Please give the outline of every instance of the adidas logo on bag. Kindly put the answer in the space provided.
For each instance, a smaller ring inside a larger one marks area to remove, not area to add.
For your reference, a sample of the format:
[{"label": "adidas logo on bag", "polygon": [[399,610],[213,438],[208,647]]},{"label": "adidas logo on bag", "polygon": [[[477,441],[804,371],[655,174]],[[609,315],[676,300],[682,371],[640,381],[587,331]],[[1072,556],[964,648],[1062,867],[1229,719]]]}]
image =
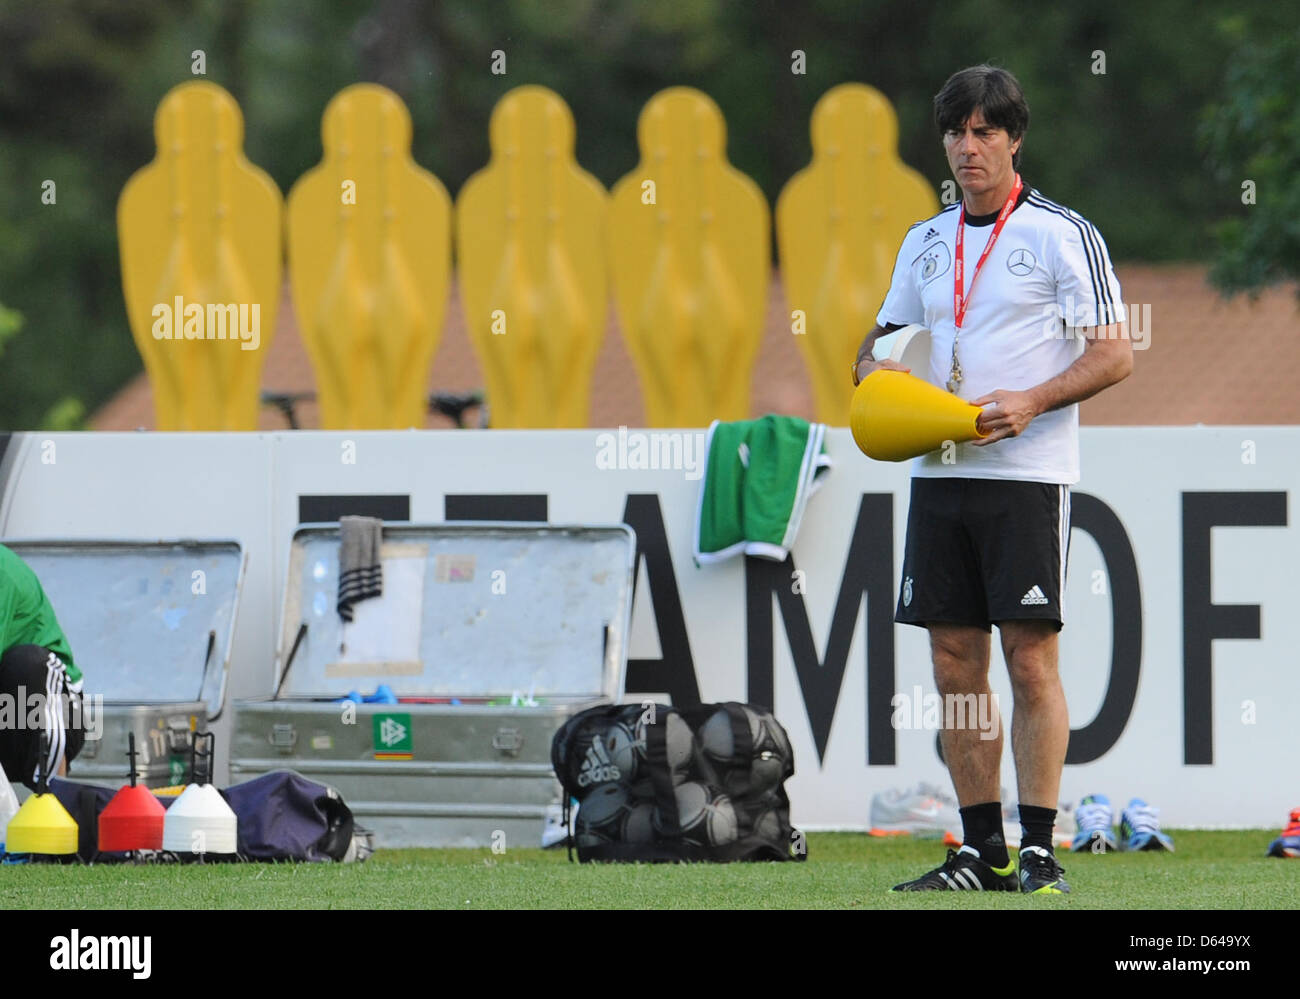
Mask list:
[{"label": "adidas logo on bag", "polygon": [[1021,605],[1044,605],[1049,603],[1048,599],[1041,590],[1038,585],[1034,585],[1022,598]]},{"label": "adidas logo on bag", "polygon": [[620,769],[612,763],[600,738],[596,738],[589,746],[576,783],[581,787],[586,787],[592,784],[618,780],[621,775]]}]

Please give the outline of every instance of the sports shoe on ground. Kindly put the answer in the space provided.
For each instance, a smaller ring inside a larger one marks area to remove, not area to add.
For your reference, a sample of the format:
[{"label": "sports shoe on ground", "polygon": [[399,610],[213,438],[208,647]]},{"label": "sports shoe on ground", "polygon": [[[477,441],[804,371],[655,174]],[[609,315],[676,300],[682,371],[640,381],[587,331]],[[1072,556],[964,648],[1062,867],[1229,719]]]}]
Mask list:
[{"label": "sports shoe on ground", "polygon": [[1022,893],[1039,894],[1069,894],[1071,889],[1064,877],[1065,872],[1052,853],[1040,847],[1032,846],[1022,849],[1019,853],[1019,886]]},{"label": "sports shoe on ground", "polygon": [[1128,851],[1159,850],[1174,851],[1174,844],[1171,837],[1159,830],[1159,810],[1141,799],[1133,798],[1121,815],[1119,844],[1121,849]]},{"label": "sports shoe on ground", "polygon": [[563,845],[574,831],[578,807],[577,802],[571,803],[569,827],[566,829],[563,818],[562,803],[553,803],[547,806],[541,840],[541,847],[545,849]]},{"label": "sports shoe on ground", "polygon": [[1082,799],[1076,813],[1077,832],[1072,841],[1070,847],[1073,852],[1086,852],[1101,853],[1117,850],[1117,844],[1113,828],[1113,814],[1110,802],[1106,795],[1095,794],[1086,796]]},{"label": "sports shoe on ground", "polygon": [[346,851],[342,862],[363,862],[373,855],[375,838],[373,831],[354,824],[353,836]]},{"label": "sports shoe on ground", "polygon": [[1009,798],[1007,789],[1002,787],[1001,792],[1003,827],[1004,840],[1008,849],[1014,849],[1019,848],[1022,830],[1019,819],[1018,802]]},{"label": "sports shoe on ground", "polygon": [[937,868],[916,879],[894,886],[891,892],[928,891],[1016,891],[1020,888],[1015,875],[1014,865],[1010,864],[1003,868],[996,868],[983,860],[975,850],[964,846],[959,850],[948,850],[945,862]]},{"label": "sports shoe on ground", "polygon": [[1295,858],[1300,857],[1300,807],[1291,811],[1288,824],[1279,836],[1270,843],[1267,856],[1283,858]]},{"label": "sports shoe on ground", "polygon": [[1062,848],[1069,848],[1078,830],[1076,812],[1072,802],[1061,802],[1058,808],[1053,834],[1054,847]]},{"label": "sports shoe on ground", "polygon": [[939,787],[924,782],[913,787],[901,790],[896,788],[877,793],[871,800],[871,836],[884,836],[909,834],[922,838],[937,838],[955,834],[959,839],[962,827],[957,802]]}]

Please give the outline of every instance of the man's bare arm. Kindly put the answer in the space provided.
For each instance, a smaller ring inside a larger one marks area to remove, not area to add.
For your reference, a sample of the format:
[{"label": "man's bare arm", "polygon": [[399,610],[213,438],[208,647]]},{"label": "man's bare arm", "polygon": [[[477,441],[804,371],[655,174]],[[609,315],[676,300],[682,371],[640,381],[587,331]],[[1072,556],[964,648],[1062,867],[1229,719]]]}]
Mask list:
[{"label": "man's bare arm", "polygon": [[998,390],[973,401],[975,405],[998,404],[985,410],[978,420],[979,429],[988,435],[974,444],[986,445],[1008,437],[1018,436],[1037,415],[1080,402],[1121,381],[1131,373],[1133,365],[1132,343],[1128,336],[1126,324],[1113,324],[1083,331],[1086,341],[1084,352],[1062,373],[1025,391]]},{"label": "man's bare arm", "polygon": [[1126,324],[1114,324],[1085,331],[1086,340],[1084,353],[1064,372],[1030,390],[1037,395],[1040,413],[1056,410],[1085,400],[1127,377],[1133,370],[1133,351]]},{"label": "man's bare arm", "polygon": [[873,361],[872,354],[875,343],[879,338],[902,328],[901,324],[876,325],[867,335],[858,350],[854,367],[855,379],[855,385],[870,372],[879,368],[905,371],[910,370],[889,360],[878,362]]}]

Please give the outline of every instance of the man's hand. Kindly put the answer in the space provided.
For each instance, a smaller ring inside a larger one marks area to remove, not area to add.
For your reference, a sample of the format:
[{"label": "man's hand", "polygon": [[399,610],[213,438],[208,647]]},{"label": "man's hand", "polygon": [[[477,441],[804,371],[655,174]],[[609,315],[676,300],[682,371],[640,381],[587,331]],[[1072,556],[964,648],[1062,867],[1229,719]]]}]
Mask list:
[{"label": "man's hand", "polygon": [[987,406],[977,419],[976,424],[978,430],[988,436],[972,442],[977,446],[984,446],[1005,438],[1019,436],[1034,418],[1042,412],[1035,394],[1030,391],[1009,391],[1000,389],[972,401],[975,406]]},{"label": "man's hand", "polygon": [[911,370],[889,360],[875,362],[872,352],[878,338],[902,328],[899,324],[876,325],[867,335],[858,350],[857,361],[853,366],[853,381],[855,386],[869,374],[876,370],[898,370],[907,373]]},{"label": "man's hand", "polygon": [[868,356],[861,359],[856,366],[856,384],[860,383],[868,375],[877,370],[893,370],[909,374],[911,369],[889,359],[879,361],[875,361]]}]

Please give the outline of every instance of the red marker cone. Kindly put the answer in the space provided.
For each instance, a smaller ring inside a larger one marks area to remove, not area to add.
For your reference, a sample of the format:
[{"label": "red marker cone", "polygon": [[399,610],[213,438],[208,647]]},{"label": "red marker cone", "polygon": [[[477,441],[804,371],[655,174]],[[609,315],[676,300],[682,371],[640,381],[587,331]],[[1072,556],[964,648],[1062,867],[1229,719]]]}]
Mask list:
[{"label": "red marker cone", "polygon": [[121,852],[141,850],[162,850],[165,810],[148,788],[137,786],[136,755],[134,732],[129,734],[130,784],[119,789],[100,815],[98,822],[98,849],[103,852]]}]

